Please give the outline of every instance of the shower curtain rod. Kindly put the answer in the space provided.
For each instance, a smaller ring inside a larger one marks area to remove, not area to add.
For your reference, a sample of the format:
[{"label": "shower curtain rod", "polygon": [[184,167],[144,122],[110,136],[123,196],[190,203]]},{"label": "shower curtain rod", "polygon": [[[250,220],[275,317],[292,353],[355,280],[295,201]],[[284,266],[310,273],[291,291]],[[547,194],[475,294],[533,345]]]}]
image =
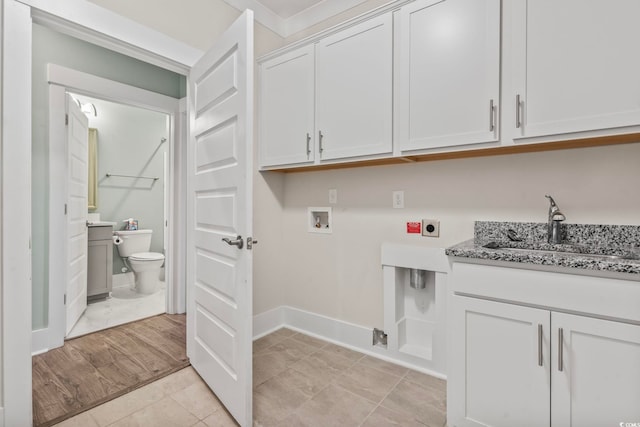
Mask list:
[{"label": "shower curtain rod", "polygon": [[157,177],[137,176],[130,175],[126,175],[116,174],[106,173],[106,177],[119,177],[132,178],[151,179],[155,181],[159,180],[161,178]]}]

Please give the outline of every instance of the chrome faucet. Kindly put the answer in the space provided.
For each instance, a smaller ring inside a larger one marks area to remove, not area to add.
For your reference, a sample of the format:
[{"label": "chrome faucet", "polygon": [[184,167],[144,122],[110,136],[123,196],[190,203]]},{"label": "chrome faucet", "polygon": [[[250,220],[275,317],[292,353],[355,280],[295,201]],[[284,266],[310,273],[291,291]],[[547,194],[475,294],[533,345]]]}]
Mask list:
[{"label": "chrome faucet", "polygon": [[560,223],[566,219],[565,215],[562,213],[552,197],[549,194],[544,196],[549,199],[550,204],[548,216],[548,243],[553,244],[562,244],[562,239]]}]

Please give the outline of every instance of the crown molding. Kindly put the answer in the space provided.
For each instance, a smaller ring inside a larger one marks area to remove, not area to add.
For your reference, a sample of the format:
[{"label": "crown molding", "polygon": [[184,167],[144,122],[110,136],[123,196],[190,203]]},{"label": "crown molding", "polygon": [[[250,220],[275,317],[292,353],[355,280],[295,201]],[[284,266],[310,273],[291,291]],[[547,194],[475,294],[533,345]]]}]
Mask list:
[{"label": "crown molding", "polygon": [[256,21],[274,32],[284,38],[310,27],[325,20],[360,4],[367,0],[325,0],[286,19],[278,15],[257,0],[223,0],[228,4],[241,11],[248,9],[253,9]]}]

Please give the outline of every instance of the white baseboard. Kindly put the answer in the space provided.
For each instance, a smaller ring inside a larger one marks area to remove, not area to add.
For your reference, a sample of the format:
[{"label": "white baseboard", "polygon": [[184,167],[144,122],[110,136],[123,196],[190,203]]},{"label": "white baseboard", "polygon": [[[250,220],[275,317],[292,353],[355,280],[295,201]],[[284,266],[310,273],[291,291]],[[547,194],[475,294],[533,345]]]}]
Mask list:
[{"label": "white baseboard", "polygon": [[285,326],[284,319],[285,310],[281,306],[276,308],[254,316],[253,319],[253,336],[254,340],[260,338]]},{"label": "white baseboard", "polygon": [[32,331],[32,356],[44,353],[49,351],[49,332],[50,332],[48,328],[45,328]]},{"label": "white baseboard", "polygon": [[0,427],[4,427],[4,408],[2,407],[0,407]]},{"label": "white baseboard", "polygon": [[421,364],[415,357],[409,357],[384,348],[372,345],[372,328],[369,328],[310,312],[287,306],[281,306],[266,312],[254,316],[254,340],[280,328],[285,327],[359,352],[440,378],[446,379],[446,373],[437,372],[430,368],[428,363]]}]

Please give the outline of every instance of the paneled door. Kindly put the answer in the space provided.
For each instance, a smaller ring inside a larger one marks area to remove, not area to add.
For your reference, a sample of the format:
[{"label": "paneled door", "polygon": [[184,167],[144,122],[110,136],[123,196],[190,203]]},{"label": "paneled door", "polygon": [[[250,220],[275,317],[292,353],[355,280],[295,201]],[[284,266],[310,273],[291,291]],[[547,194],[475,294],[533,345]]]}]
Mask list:
[{"label": "paneled door", "polygon": [[74,100],[70,95],[66,95],[67,113],[66,119],[67,127],[67,202],[66,206],[67,226],[67,279],[65,299],[66,309],[66,318],[65,337],[69,333],[87,307],[87,264],[88,242],[87,217],[88,207],[87,201],[88,197],[88,120]]},{"label": "paneled door", "polygon": [[191,133],[188,150],[187,261],[187,349],[192,365],[242,427],[252,425],[252,261],[250,236],[252,232],[253,66],[253,12],[246,11],[217,41],[215,45],[192,67],[189,77],[189,108]]}]

